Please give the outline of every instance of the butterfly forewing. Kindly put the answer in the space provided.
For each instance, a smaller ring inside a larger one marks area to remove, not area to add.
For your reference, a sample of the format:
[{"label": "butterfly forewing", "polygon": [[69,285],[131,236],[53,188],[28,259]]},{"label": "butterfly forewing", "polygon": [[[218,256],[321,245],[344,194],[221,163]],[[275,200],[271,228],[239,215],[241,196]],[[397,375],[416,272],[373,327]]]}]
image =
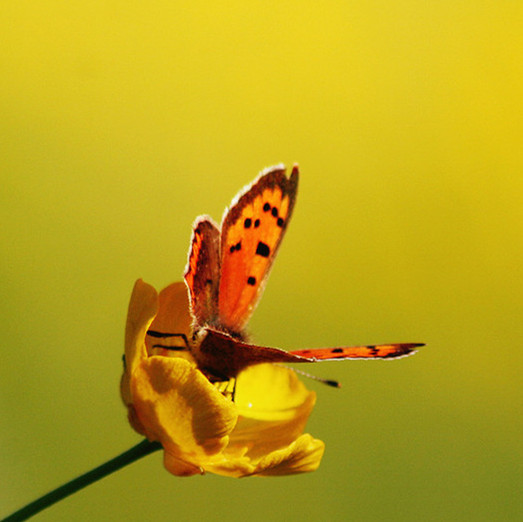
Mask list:
[{"label": "butterfly forewing", "polygon": [[402,357],[415,353],[415,349],[424,345],[419,343],[404,343],[333,348],[306,349],[287,352],[283,350],[246,343],[221,332],[211,329],[206,329],[205,335],[194,354],[201,369],[216,377],[225,378],[235,377],[240,371],[249,366],[262,363],[311,363],[325,360],[352,359],[390,359]]},{"label": "butterfly forewing", "polygon": [[298,168],[296,165],[288,179],[284,167],[275,167],[263,173],[245,192],[241,194],[224,216],[221,233],[221,275],[218,296],[218,311],[220,326],[234,333],[241,333],[260,297],[273,261],[291,216],[295,201],[298,182]]},{"label": "butterfly forewing", "polygon": [[220,260],[219,251],[220,233],[218,228],[212,220],[205,216],[200,216],[196,221],[194,225],[189,255],[184,277],[188,288],[191,302],[191,309],[197,326],[213,323],[218,315],[217,307],[220,272]]}]

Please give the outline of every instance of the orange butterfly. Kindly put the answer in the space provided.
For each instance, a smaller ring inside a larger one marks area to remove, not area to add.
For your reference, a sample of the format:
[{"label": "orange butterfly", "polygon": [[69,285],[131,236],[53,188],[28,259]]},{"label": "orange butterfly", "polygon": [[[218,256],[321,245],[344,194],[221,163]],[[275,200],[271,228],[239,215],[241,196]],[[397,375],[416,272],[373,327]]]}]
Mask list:
[{"label": "orange butterfly", "polygon": [[[322,360],[372,358],[395,358],[415,353],[415,348],[424,345],[417,343],[408,343],[299,350],[288,352],[279,349],[253,345],[246,342],[245,327],[262,293],[273,262],[291,217],[296,198],[298,183],[298,166],[294,165],[290,177],[286,176],[284,167],[280,165],[264,170],[254,182],[237,195],[225,213],[220,228],[209,216],[200,216],[195,221],[185,276],[185,280],[189,291],[192,315],[194,319],[192,340],[184,339],[200,369],[212,380],[226,380],[236,377],[239,372],[248,366],[264,362],[279,363],[316,362]],[[157,337],[169,337],[178,335],[149,331],[150,335]],[[328,384],[337,384],[328,380]]]}]

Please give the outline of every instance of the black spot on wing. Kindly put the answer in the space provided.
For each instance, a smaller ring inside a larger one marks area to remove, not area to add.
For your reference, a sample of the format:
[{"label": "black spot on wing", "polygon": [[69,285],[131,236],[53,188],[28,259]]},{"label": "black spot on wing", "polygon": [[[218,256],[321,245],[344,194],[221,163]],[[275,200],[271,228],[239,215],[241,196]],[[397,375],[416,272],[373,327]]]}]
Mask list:
[{"label": "black spot on wing", "polygon": [[271,211],[271,213],[273,217],[277,217],[278,215],[278,211],[277,207],[273,207]]},{"label": "black spot on wing", "polygon": [[280,217],[278,217],[277,222],[277,226],[281,228],[284,224],[284,220]]},{"label": "black spot on wing", "polygon": [[379,352],[375,345],[367,345],[367,349],[369,349],[371,353],[371,355],[375,357],[378,356]]},{"label": "black spot on wing", "polygon": [[259,241],[257,246],[256,253],[256,254],[266,258],[269,257],[270,253],[270,247],[266,244],[260,241]]},{"label": "black spot on wing", "polygon": [[244,228],[250,228],[252,224],[252,219],[250,218],[246,218],[244,222]]},{"label": "black spot on wing", "polygon": [[231,253],[241,250],[241,240],[236,244],[231,246],[229,250],[230,252]]},{"label": "black spot on wing", "polygon": [[247,280],[247,284],[252,285],[250,286],[254,286],[256,283],[256,278],[252,276],[249,276]]},{"label": "black spot on wing", "polygon": [[271,209],[271,205],[267,202],[266,202],[263,207],[263,211],[266,212],[267,212]]},{"label": "black spot on wing", "polygon": [[331,350],[331,353],[343,353],[343,349],[341,348],[335,348]]}]

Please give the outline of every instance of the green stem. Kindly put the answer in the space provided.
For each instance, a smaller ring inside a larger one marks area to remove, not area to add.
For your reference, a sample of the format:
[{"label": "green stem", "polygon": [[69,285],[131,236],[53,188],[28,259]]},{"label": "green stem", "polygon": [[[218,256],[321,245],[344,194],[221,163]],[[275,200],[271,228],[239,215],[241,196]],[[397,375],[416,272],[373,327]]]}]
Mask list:
[{"label": "green stem", "polygon": [[1,521],[0,522],[16,522],[23,521],[36,514],[46,508],[81,489],[135,461],[157,450],[161,449],[161,445],[157,442],[151,442],[146,439],[118,456],[82,475],[59,487],[27,505]]}]

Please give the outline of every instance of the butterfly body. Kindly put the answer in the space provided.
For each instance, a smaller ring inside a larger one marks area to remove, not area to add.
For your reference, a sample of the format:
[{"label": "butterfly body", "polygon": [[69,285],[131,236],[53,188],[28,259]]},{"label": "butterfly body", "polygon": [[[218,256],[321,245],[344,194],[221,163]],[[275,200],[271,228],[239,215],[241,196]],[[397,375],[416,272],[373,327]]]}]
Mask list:
[{"label": "butterfly body", "polygon": [[290,352],[278,349],[248,344],[245,327],[262,293],[273,262],[291,217],[296,198],[299,174],[297,164],[287,178],[284,166],[280,165],[264,170],[255,181],[240,192],[225,212],[220,227],[209,216],[199,216],[194,224],[185,276],[193,318],[193,336],[189,343],[189,347],[200,369],[213,380],[224,380],[236,377],[239,372],[248,366],[265,362],[280,363],[295,363],[354,358],[395,358],[411,354],[419,344],[412,343],[301,350]]}]

